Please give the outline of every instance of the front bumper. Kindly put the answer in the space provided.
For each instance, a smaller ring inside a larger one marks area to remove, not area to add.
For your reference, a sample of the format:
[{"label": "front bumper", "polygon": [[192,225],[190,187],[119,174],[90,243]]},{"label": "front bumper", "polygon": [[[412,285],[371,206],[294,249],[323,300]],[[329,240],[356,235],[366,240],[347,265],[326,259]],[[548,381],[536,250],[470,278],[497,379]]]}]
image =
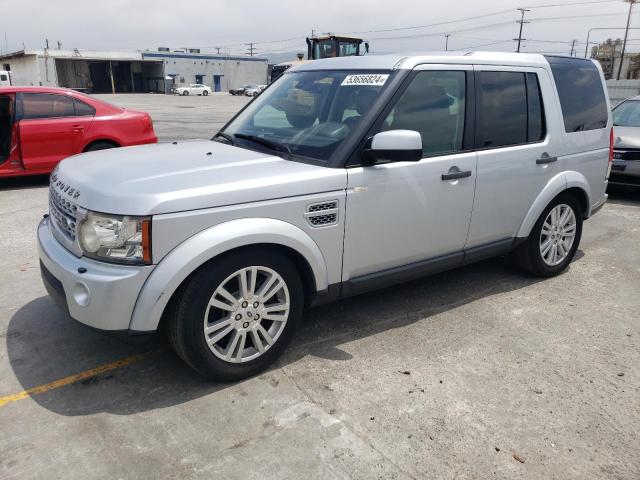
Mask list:
[{"label": "front bumper", "polygon": [[[49,225],[49,219],[45,218],[40,222],[37,232],[40,262],[42,277],[45,287],[55,302],[72,318],[88,326],[102,330],[115,331],[128,331],[134,307],[140,291],[154,266],[135,266],[111,264],[88,259],[84,257],[78,258],[66,249],[54,238]],[[79,273],[78,269],[86,269],[85,273]]]},{"label": "front bumper", "polygon": [[626,160],[614,159],[611,168],[609,179],[609,184],[614,185],[619,185],[640,187],[640,160]]}]

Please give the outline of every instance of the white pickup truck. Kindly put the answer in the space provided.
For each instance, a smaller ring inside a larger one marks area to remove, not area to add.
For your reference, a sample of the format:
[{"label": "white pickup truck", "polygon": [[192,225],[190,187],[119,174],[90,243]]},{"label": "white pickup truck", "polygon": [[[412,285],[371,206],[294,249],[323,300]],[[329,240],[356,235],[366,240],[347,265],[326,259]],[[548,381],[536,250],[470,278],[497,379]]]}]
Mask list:
[{"label": "white pickup truck", "polygon": [[545,277],[559,274],[569,265],[579,245],[583,222],[604,204],[611,153],[612,123],[601,69],[591,60],[528,54],[472,53],[449,55],[393,55],[337,58],[308,62],[292,68],[235,116],[211,141],[179,142],[89,153],[65,159],[51,176],[50,211],[37,230],[43,280],[49,292],[74,319],[92,327],[136,335],[165,329],[176,352],[199,373],[217,380],[234,380],[254,374],[270,365],[290,341],[306,307],[451,268],[508,252],[530,273]]}]

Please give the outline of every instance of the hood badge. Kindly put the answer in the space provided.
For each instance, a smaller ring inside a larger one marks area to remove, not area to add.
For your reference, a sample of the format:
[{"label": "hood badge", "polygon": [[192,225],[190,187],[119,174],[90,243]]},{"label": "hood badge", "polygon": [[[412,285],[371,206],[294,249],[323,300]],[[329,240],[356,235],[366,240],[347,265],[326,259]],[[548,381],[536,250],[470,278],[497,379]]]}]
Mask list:
[{"label": "hood badge", "polygon": [[73,199],[77,199],[80,195],[80,191],[58,179],[57,171],[54,171],[50,178],[51,185],[53,186]]}]

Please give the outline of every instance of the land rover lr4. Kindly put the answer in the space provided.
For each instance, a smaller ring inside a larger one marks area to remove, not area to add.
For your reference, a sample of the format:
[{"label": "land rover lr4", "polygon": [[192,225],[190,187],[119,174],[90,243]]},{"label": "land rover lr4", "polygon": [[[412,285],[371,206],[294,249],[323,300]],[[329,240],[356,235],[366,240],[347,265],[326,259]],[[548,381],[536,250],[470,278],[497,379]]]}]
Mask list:
[{"label": "land rover lr4", "polygon": [[451,55],[345,57],[308,62],[291,69],[234,117],[211,141],[178,142],[88,153],[65,159],[51,176],[49,212],[37,231],[43,280],[49,292],[73,319],[99,329],[137,334],[165,330],[176,353],[201,374],[217,380],[237,380],[267,368],[289,343],[306,307],[510,252],[519,264],[534,275],[549,277],[565,271],[578,247],[584,221],[604,204],[611,150],[611,117],[601,69],[591,60],[526,54],[471,53]]}]

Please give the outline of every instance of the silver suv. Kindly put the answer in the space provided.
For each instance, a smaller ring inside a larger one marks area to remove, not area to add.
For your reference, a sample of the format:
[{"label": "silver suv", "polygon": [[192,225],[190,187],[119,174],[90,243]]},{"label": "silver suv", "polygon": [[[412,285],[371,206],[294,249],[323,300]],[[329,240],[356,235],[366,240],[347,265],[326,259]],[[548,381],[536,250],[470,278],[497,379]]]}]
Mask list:
[{"label": "silver suv", "polygon": [[49,214],[37,227],[42,274],[47,290],[74,319],[93,327],[136,335],[165,329],[176,352],[201,375],[220,380],[242,379],[269,366],[290,341],[305,307],[364,292],[512,251],[517,262],[534,275],[547,277],[559,274],[569,265],[580,242],[583,221],[604,204],[611,150],[611,117],[602,72],[591,60],[525,54],[469,53],[452,55],[342,57],[304,63],[289,71],[246,106],[210,141],[179,142],[81,154],[63,161],[51,177]]}]

